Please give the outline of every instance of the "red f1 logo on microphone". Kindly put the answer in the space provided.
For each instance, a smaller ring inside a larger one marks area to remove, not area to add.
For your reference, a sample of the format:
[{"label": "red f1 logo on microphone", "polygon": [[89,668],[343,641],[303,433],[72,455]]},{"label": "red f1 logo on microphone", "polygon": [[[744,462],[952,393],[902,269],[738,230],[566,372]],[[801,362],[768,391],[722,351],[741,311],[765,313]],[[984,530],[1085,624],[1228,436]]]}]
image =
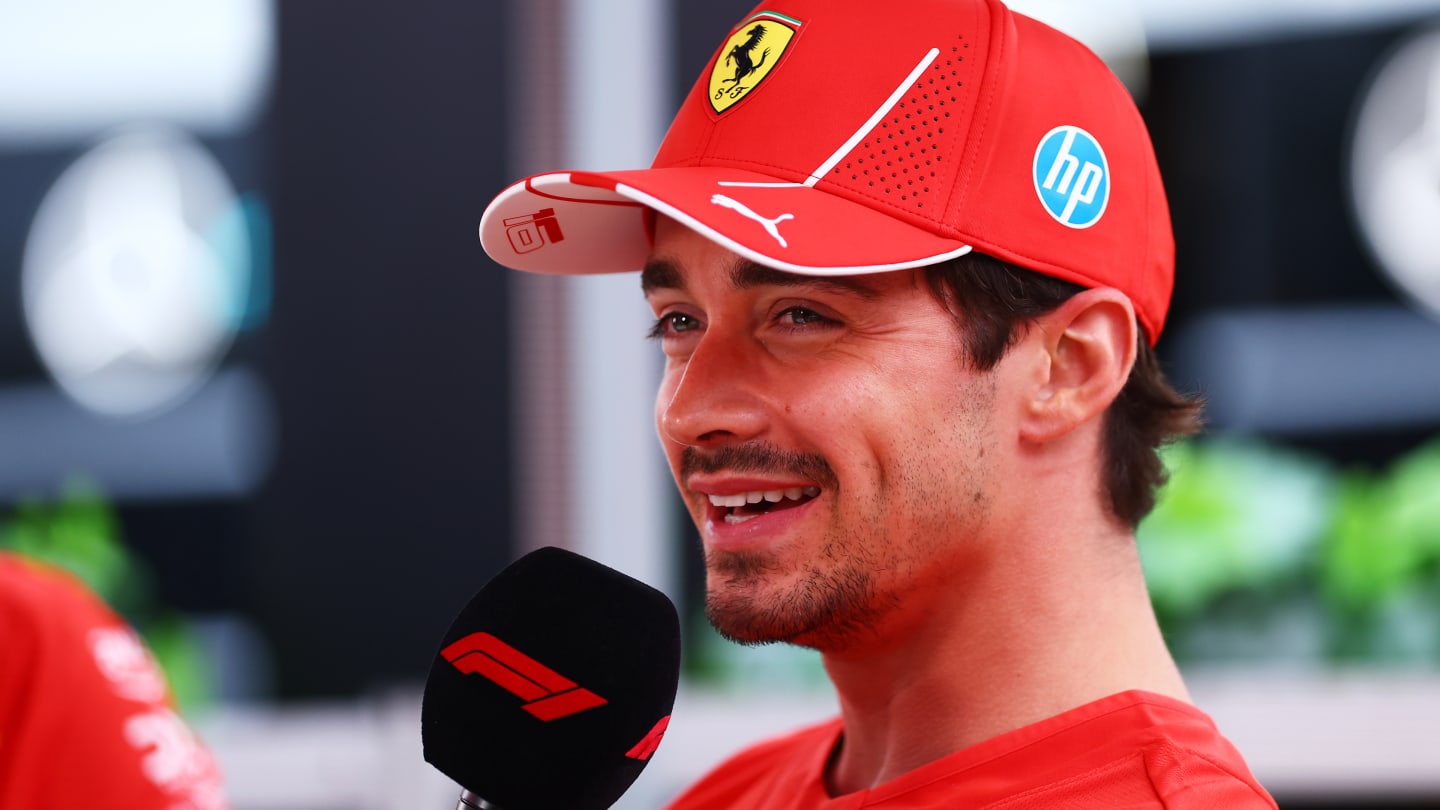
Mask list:
[{"label": "red f1 logo on microphone", "polygon": [[671,715],[667,715],[659,720],[653,728],[625,755],[629,758],[647,762],[658,748],[668,727]]},{"label": "red f1 logo on microphone", "polygon": [[538,719],[547,722],[606,704],[607,700],[569,680],[486,632],[475,632],[455,641],[441,650],[441,655],[463,674],[479,674],[526,701],[523,708]]}]

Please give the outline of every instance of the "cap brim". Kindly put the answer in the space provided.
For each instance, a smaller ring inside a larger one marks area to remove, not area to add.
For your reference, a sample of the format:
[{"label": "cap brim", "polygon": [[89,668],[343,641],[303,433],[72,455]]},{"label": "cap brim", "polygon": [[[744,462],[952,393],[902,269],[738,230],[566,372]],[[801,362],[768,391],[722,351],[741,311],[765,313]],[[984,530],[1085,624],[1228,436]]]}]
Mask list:
[{"label": "cap brim", "polygon": [[933,264],[969,252],[966,242],[943,237],[881,212],[802,183],[786,182],[760,173],[714,167],[687,167],[594,173],[572,172],[537,175],[510,186],[493,200],[481,218],[480,235],[485,251],[498,263],[518,270],[551,274],[593,274],[641,270],[651,250],[646,211],[668,216],[745,258],[781,270],[810,275],[848,275],[890,271]]}]

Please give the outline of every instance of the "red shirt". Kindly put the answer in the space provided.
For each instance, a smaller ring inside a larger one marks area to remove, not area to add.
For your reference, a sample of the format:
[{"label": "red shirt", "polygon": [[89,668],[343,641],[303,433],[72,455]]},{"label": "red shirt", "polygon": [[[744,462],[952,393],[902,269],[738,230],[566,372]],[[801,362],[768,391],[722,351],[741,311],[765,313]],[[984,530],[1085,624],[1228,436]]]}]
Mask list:
[{"label": "red shirt", "polygon": [[67,810],[93,806],[116,810],[224,810],[220,776],[214,758],[176,713],[165,679],[135,633],[79,581],[64,571],[8,554],[0,554],[0,808],[20,810]]},{"label": "red shirt", "polygon": [[988,740],[918,768],[878,787],[832,798],[827,795],[823,779],[824,769],[844,730],[839,719],[758,744],[727,761],[678,798],[670,810],[812,810],[909,810],[913,808],[961,808],[1137,810],[1143,808],[1242,810],[1277,807],[1271,797],[1254,779],[1237,750],[1221,736],[1210,718],[1191,705],[1151,693],[1130,690]]}]

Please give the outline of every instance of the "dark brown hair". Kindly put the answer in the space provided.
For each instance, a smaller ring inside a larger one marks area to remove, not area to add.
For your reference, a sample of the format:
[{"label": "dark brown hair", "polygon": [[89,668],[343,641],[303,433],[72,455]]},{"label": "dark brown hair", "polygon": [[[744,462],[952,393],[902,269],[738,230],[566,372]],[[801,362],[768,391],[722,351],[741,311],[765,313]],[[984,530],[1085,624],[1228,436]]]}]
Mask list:
[{"label": "dark brown hair", "polygon": [[[1155,354],[1143,333],[1139,336],[1137,358],[1126,383],[1105,413],[1102,481],[1113,514],[1133,529],[1154,507],[1156,490],[1165,482],[1166,472],[1157,451],[1165,443],[1200,431],[1202,402],[1179,393],[1167,381]],[[1051,311],[1084,288],[1001,261],[988,255],[974,252],[924,269],[923,276],[933,292],[958,321],[971,365],[982,371],[992,369],[1035,319]]]}]

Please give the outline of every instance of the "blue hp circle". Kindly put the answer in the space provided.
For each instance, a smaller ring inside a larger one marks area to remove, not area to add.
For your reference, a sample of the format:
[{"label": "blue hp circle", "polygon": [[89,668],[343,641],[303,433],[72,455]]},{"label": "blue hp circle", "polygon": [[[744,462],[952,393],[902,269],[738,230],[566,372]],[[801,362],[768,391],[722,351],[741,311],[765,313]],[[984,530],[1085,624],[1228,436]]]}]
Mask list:
[{"label": "blue hp circle", "polygon": [[1040,142],[1034,157],[1034,180],[1037,193],[1046,210],[1061,224],[1078,229],[1088,228],[1100,220],[1107,206],[1110,192],[1110,174],[1106,157],[1097,140],[1085,130],[1072,126],[1061,126],[1050,131]]}]

